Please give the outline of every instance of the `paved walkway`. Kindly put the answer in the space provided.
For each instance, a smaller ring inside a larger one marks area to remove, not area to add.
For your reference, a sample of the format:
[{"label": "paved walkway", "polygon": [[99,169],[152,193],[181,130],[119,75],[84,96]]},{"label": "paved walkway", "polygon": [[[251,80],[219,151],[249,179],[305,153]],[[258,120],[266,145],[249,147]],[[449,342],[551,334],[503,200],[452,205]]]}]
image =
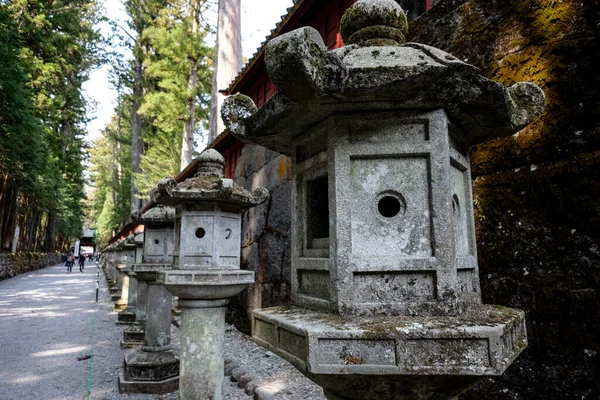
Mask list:
[{"label": "paved walkway", "polygon": [[[64,400],[128,398],[151,399],[155,396],[118,396],[116,389],[116,377],[123,358],[119,343],[123,328],[115,325],[116,316],[113,312],[104,278],[100,277],[100,301],[95,303],[97,274],[96,262],[88,262],[82,274],[76,264],[71,273],[66,272],[66,267],[59,265],[28,273],[0,282],[0,400]],[[93,352],[93,364],[88,357]],[[92,335],[94,344],[92,349]]]},{"label": "paved walkway", "polygon": [[[28,273],[0,282],[0,400],[177,400],[177,391],[166,395],[118,394],[117,377],[123,362],[124,352],[120,347],[124,326],[114,324],[117,318],[103,275],[97,276],[98,269],[95,262],[88,262],[82,274],[76,265],[69,274],[65,266],[59,265]],[[232,359],[256,379],[257,384],[273,391],[277,400],[324,400],[321,389],[303,376],[288,363],[257,345],[231,325],[227,325],[225,341],[225,358]],[[243,391],[226,377],[223,386],[223,398],[229,400],[251,400]],[[179,348],[180,331],[172,325],[172,343],[175,349]],[[97,279],[99,280],[99,302],[95,302]],[[85,358],[93,352],[93,359]]]}]

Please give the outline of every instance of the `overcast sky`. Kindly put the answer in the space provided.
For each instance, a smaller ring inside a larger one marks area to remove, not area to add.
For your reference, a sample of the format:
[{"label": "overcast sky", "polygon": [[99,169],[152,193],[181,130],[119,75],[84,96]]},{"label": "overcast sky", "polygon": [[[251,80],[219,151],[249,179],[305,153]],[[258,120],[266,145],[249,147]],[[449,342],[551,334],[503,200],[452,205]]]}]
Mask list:
[{"label": "overcast sky", "polygon": [[[242,41],[244,57],[250,58],[260,44],[280,20],[281,15],[285,14],[287,8],[293,4],[293,0],[242,0]],[[108,80],[109,67],[105,66],[92,72],[89,81],[84,84],[84,90],[87,98],[97,103],[97,112],[89,117],[95,117],[87,126],[89,141],[97,138],[112,116],[113,110],[116,105],[116,93],[111,87]],[[120,0],[101,0],[105,7],[109,18],[115,20],[122,20],[126,16]],[[216,13],[211,13],[208,17],[216,22]]]}]

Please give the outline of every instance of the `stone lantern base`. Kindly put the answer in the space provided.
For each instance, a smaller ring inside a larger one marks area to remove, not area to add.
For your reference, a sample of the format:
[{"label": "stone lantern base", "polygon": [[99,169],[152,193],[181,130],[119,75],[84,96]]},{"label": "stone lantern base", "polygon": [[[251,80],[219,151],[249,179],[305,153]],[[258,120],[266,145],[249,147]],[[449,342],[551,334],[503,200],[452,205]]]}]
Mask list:
[{"label": "stone lantern base", "polygon": [[172,351],[148,352],[132,351],[125,358],[123,371],[120,373],[118,383],[120,393],[166,394],[177,390],[179,386],[179,359],[175,357]]},{"label": "stone lantern base", "polygon": [[253,311],[253,337],[258,343],[286,359],[313,381],[322,386],[328,399],[401,399],[405,400],[450,399],[468,389],[484,376],[501,375],[527,345],[524,315],[522,311],[497,306],[481,305],[458,317],[374,317],[358,319],[293,307],[277,307]]},{"label": "stone lantern base", "polygon": [[117,314],[117,322],[115,322],[119,325],[130,325],[134,323],[135,321],[135,308],[128,306]]},{"label": "stone lantern base", "polygon": [[144,324],[135,323],[127,327],[123,332],[123,338],[121,341],[120,345],[122,349],[129,349],[140,346],[144,345],[145,328]]}]

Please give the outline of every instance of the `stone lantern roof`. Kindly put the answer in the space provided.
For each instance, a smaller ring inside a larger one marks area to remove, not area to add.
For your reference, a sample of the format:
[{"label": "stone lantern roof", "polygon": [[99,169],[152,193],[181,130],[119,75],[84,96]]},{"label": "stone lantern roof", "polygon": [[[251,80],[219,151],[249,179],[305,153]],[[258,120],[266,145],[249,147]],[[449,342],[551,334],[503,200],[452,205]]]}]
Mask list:
[{"label": "stone lantern roof", "polygon": [[244,208],[252,207],[263,203],[268,197],[268,191],[261,187],[257,189],[252,193],[234,183],[232,179],[224,178],[223,174],[225,161],[223,156],[213,149],[209,149],[200,154],[198,158],[198,169],[196,175],[178,184],[173,178],[163,178],[150,193],[152,201],[161,204],[171,206],[187,203],[195,203],[206,201],[228,203]]},{"label": "stone lantern roof", "polygon": [[135,234],[129,234],[123,241],[123,248],[131,248],[135,247]]},{"label": "stone lantern roof", "polygon": [[170,223],[174,223],[175,219],[175,210],[174,208],[161,205],[157,205],[142,214],[140,211],[136,211],[131,214],[132,219],[137,223],[146,224]]},{"label": "stone lantern roof", "polygon": [[222,108],[222,116],[228,129],[241,140],[249,140],[287,155],[291,155],[293,139],[300,133],[332,114],[342,112],[403,109],[422,110],[444,109],[452,122],[462,130],[466,144],[473,145],[497,137],[512,135],[536,119],[544,111],[545,99],[543,91],[534,83],[520,82],[508,87],[482,76],[478,69],[437,48],[417,43],[404,43],[408,25],[405,14],[394,0],[359,0],[345,15],[341,22],[341,33],[347,46],[329,51],[317,30],[311,27],[304,27],[272,39],[267,46],[265,57],[268,74],[279,91],[258,111],[251,98],[240,94],[229,97]]},{"label": "stone lantern roof", "polygon": [[126,239],[120,239],[112,245],[114,246],[113,250],[118,251],[122,251],[124,248]]},{"label": "stone lantern roof", "polygon": [[141,246],[143,245],[144,237],[144,233],[142,232],[140,232],[136,234],[135,233],[134,242],[136,245],[137,246]]}]

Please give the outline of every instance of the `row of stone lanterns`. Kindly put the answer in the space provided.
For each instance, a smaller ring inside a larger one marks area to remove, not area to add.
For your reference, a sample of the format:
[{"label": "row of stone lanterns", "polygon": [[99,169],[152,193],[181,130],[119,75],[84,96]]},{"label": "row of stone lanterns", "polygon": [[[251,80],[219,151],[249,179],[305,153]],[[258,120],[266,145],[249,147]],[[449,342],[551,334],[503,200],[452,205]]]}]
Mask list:
[{"label": "row of stone lanterns", "polygon": [[[260,344],[288,360],[309,378],[323,387],[327,399],[452,399],[484,376],[502,374],[526,345],[525,323],[522,311],[481,304],[472,202],[469,146],[517,132],[538,117],[544,109],[544,93],[532,83],[517,83],[508,88],[481,76],[477,69],[440,50],[415,43],[404,43],[408,27],[404,11],[392,0],[358,0],[344,15],[340,29],[347,46],[329,52],[316,29],[304,28],[284,34],[269,43],[265,55],[267,70],[278,91],[260,111],[249,98],[239,94],[226,100],[222,114],[229,130],[241,138],[293,157],[292,236],[292,305],[254,311],[253,337]],[[127,354],[119,384],[122,391],[161,393],[179,386],[179,399],[221,399],[223,328],[226,301],[255,280],[252,272],[240,270],[240,212],[267,199],[264,188],[250,193],[223,177],[224,158],[212,149],[200,155],[197,175],[178,184],[172,179],[163,180],[150,194],[155,203],[166,206],[150,210],[139,219],[145,224],[143,261],[128,266],[130,287],[133,277],[138,281],[136,295],[134,322],[126,331],[144,332],[143,345]],[[180,360],[172,354],[169,340],[171,295],[177,295],[182,309],[182,338]],[[129,242],[123,241],[104,250],[107,275],[118,283],[117,266]],[[173,259],[169,254],[167,221],[174,220]]]},{"label": "row of stone lanterns", "polygon": [[[199,156],[197,175],[178,184],[171,179],[164,179],[151,194],[157,206],[140,215],[132,215],[134,221],[144,225],[143,246],[139,246],[135,254],[129,252],[132,244],[140,243],[139,236],[130,236],[105,249],[102,258],[107,276],[114,283],[115,301],[123,310],[119,312],[118,322],[130,324],[124,331],[122,348],[132,348],[126,355],[119,379],[119,391],[127,393],[149,393],[162,394],[179,389],[179,398],[188,400],[206,398],[220,399],[223,376],[223,350],[225,311],[228,300],[254,281],[254,272],[240,270],[241,213],[244,209],[261,204],[269,197],[266,189],[260,188],[251,193],[223,177],[224,159],[216,150],[207,150]],[[182,340],[179,359],[173,351],[170,340],[171,311],[173,294],[179,297],[178,302],[182,309]]]}]

